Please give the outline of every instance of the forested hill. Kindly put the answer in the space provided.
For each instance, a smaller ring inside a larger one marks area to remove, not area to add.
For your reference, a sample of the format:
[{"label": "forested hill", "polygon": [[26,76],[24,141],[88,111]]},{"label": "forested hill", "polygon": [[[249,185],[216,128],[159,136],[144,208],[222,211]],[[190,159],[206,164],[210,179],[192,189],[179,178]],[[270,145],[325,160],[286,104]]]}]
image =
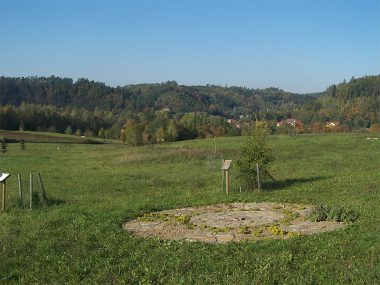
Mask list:
[{"label": "forested hill", "polygon": [[[338,121],[343,130],[350,130],[354,128],[367,128],[374,124],[380,124],[380,75],[355,79],[330,86],[324,92],[303,95],[286,92],[278,88],[252,89],[241,87],[225,87],[212,85],[202,86],[191,86],[179,85],[174,80],[163,83],[131,85],[120,87],[109,87],[103,83],[80,79],[75,82],[71,78],[47,77],[32,77],[22,78],[0,77],[0,129],[52,131],[92,135],[100,133],[109,137],[117,138],[123,125],[128,121],[134,133],[139,133],[157,140],[162,137],[183,139],[213,135],[225,135],[238,134],[252,119],[259,118],[271,121],[273,128],[282,119],[292,118],[302,121],[304,131],[315,123],[322,126],[329,121]],[[170,130],[174,132],[170,135],[166,134]],[[227,119],[231,119],[227,125]]]},{"label": "forested hill", "polygon": [[23,103],[64,107],[83,108],[93,112],[95,109],[116,112],[123,111],[135,113],[151,109],[157,110],[168,109],[173,113],[202,112],[232,118],[264,111],[276,115],[297,110],[302,105],[312,100],[311,96],[289,93],[277,88],[259,89],[250,89],[239,87],[201,86],[190,86],[178,85],[174,80],[159,84],[144,84],[113,88],[102,83],[81,79],[75,82],[70,78],[46,77],[13,78],[5,77],[0,77],[0,105],[7,105],[19,106]]},{"label": "forested hill", "polygon": [[352,78],[349,82],[344,81],[336,85],[329,86],[324,93],[314,101],[303,106],[302,110],[297,116],[305,122],[317,122],[336,121],[349,129],[356,128],[368,128],[373,124],[380,124],[380,75],[375,76],[367,76],[356,79]]}]

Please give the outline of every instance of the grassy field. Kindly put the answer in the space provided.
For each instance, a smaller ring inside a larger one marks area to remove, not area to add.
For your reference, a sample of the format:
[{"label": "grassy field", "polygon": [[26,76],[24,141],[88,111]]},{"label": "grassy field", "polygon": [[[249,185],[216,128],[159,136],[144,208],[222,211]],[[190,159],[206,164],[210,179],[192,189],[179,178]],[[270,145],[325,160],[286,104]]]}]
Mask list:
[{"label": "grassy field", "polygon": [[[94,145],[66,144],[58,150],[56,144],[26,143],[27,151],[22,151],[17,143],[9,144],[9,152],[0,155],[0,172],[10,172],[7,212],[0,214],[0,283],[11,284],[245,284],[380,284],[380,141],[368,141],[363,134],[342,134],[338,135],[298,136],[272,136],[269,141],[276,155],[272,173],[281,182],[277,185],[265,185],[267,189],[261,193],[246,192],[238,193],[237,168],[231,170],[232,193],[227,198],[221,188],[220,157],[236,160],[243,137],[217,139],[218,154],[213,154],[214,140],[197,140],[147,147],[134,148],[121,145]],[[123,222],[149,211],[233,201],[270,201],[341,206],[354,210],[359,216],[356,222],[338,231],[316,235],[296,237],[288,240],[271,240],[246,243],[210,244],[167,241],[135,238],[121,228]],[[24,189],[28,187],[27,176],[38,171],[42,174],[48,196],[61,201],[47,209],[17,209],[17,173],[22,173]]]}]

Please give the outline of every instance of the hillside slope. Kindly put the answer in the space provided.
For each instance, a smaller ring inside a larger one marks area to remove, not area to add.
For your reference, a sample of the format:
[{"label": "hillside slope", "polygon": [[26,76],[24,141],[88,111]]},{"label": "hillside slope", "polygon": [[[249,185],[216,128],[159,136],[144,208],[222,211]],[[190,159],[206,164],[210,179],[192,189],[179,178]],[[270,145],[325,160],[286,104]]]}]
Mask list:
[{"label": "hillside slope", "polygon": [[380,76],[368,76],[358,79],[351,79],[350,82],[344,82],[337,85],[333,85],[328,88],[324,94],[324,95],[317,99],[315,105],[318,109],[319,120],[323,121],[327,120],[338,121],[343,124],[352,128],[368,128],[371,124],[380,123]]},{"label": "hillside slope", "polygon": [[0,105],[7,105],[20,106],[22,103],[53,106],[58,107],[67,107],[84,108],[90,111],[98,110],[132,112],[141,112],[148,109],[160,110],[167,107],[174,113],[199,112],[205,112],[216,115],[221,115],[230,117],[268,110],[272,113],[290,111],[296,109],[303,104],[312,100],[311,96],[290,93],[277,88],[257,89],[250,89],[242,87],[224,87],[211,85],[205,86],[191,86],[179,85],[174,81],[169,81],[164,83],[131,85],[113,88],[102,83],[81,79],[75,82],[71,78],[47,77],[14,78],[0,77]]},{"label": "hillside slope", "polygon": [[[241,120],[264,119],[272,121],[274,126],[278,120],[289,118],[298,118],[305,126],[316,123],[323,124],[329,121],[339,121],[346,131],[355,128],[368,128],[371,124],[380,124],[380,75],[360,78],[332,85],[323,92],[303,95],[287,92],[278,88],[252,89],[241,87],[225,87],[212,85],[202,86],[190,86],[180,85],[173,81],[162,83],[130,85],[119,87],[109,87],[103,83],[80,79],[75,82],[70,78],[48,77],[34,77],[22,78],[0,77],[0,129],[60,132],[94,135],[106,132],[105,137],[118,138],[122,126],[128,121],[138,126],[139,132],[144,131],[145,135],[155,137],[157,132],[167,132],[170,122],[184,132],[180,137],[206,136],[210,133],[218,133],[224,135],[231,133],[224,125],[224,131],[215,129],[220,122],[230,119]],[[196,120],[189,130],[184,123],[189,113]]]}]

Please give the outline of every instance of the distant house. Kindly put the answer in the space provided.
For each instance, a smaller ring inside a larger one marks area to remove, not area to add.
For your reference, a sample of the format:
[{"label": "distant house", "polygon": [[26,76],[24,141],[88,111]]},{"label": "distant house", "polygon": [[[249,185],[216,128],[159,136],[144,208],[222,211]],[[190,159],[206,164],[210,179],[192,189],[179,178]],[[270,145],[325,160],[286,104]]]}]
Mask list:
[{"label": "distant house", "polygon": [[300,120],[294,119],[285,119],[287,120],[282,120],[278,122],[277,122],[276,126],[279,127],[283,127],[287,125],[290,126],[294,127],[298,127],[302,126],[302,122]]},{"label": "distant house", "polygon": [[249,127],[251,123],[250,121],[242,120],[236,121],[238,120],[232,119],[228,119],[225,121],[229,124],[234,126],[239,129],[246,127]]},{"label": "distant house", "polygon": [[239,122],[234,119],[227,119],[227,123],[232,125],[239,129],[240,129],[240,125]]},{"label": "distant house", "polygon": [[326,122],[326,127],[329,128],[335,128],[339,126],[340,126],[340,122],[336,121],[332,122]]},{"label": "distant house", "polygon": [[236,122],[235,126],[239,129],[248,128],[251,126],[251,122],[247,121],[238,121],[240,122]]}]

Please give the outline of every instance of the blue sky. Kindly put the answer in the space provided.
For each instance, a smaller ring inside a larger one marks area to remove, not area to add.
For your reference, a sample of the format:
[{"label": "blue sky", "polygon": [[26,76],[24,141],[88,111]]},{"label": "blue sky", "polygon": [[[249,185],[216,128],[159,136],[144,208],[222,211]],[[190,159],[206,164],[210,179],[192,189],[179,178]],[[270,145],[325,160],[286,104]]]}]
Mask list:
[{"label": "blue sky", "polygon": [[112,86],[149,82],[159,82],[175,79],[179,84],[197,85],[213,84],[245,86],[252,88],[278,87],[293,92],[306,92],[322,91],[331,84],[355,77],[380,74],[380,0],[374,0],[169,0],[0,0],[0,74],[7,76],[47,76],[54,75],[76,79],[80,77],[103,82]]}]

